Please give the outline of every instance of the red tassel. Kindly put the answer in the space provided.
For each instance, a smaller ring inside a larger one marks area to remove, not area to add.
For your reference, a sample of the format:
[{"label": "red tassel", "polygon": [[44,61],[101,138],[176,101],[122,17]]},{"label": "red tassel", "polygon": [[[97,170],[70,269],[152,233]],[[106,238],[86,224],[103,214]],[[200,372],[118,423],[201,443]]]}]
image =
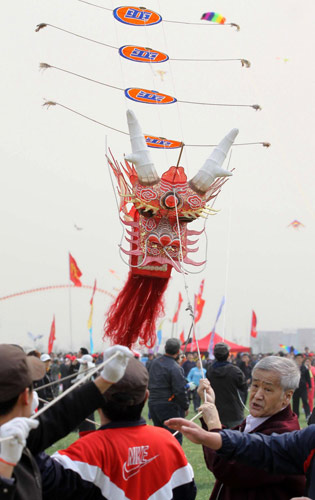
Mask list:
[{"label": "red tassel", "polygon": [[158,318],[164,314],[163,296],[168,284],[169,278],[160,278],[134,274],[130,271],[127,281],[117,297],[115,302],[111,305],[105,321],[103,339],[106,337],[110,339],[113,344],[118,344],[130,347],[138,341],[140,345],[144,345],[148,348],[152,348],[156,340],[156,322]]}]

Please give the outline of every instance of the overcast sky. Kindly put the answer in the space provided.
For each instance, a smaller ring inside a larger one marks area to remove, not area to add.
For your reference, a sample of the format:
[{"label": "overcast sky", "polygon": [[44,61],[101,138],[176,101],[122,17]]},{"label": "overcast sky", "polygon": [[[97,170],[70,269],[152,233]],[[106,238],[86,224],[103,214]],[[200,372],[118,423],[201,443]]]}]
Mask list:
[{"label": "overcast sky", "polygon": [[[115,21],[111,12],[74,0],[17,0],[3,4],[0,35],[2,48],[0,89],[1,99],[0,276],[0,298],[20,291],[69,283],[68,251],[74,256],[83,274],[81,282],[92,287],[95,277],[99,287],[114,294],[122,286],[129,270],[118,254],[121,232],[112,186],[104,155],[106,142],[118,161],[130,150],[128,136],[110,130],[59,107],[43,108],[44,99],[55,101],[114,128],[127,131],[125,112],[129,108],[135,111],[145,133],[162,136],[192,144],[216,144],[233,127],[239,128],[238,143],[269,141],[272,147],[252,146],[234,146],[230,166],[236,170],[216,201],[215,208],[221,211],[207,221],[208,249],[203,237],[199,242],[199,261],[206,255],[208,267],[200,274],[187,276],[190,301],[197,291],[201,280],[205,279],[205,308],[197,333],[200,338],[211,330],[222,296],[226,296],[226,304],[216,331],[230,340],[248,345],[252,308],[257,313],[259,331],[315,327],[314,300],[314,134],[314,1],[305,0],[302,5],[292,0],[186,1],[147,0],[145,6],[161,14],[165,20],[199,23],[202,14],[210,10],[221,13],[228,21],[240,24],[240,32],[228,26],[179,24],[164,22],[149,28],[134,28]],[[56,346],[75,349],[89,343],[87,325],[91,289],[58,289],[0,301],[0,333],[2,341],[33,346],[26,333],[42,334],[45,350],[52,318],[56,314]],[[51,27],[35,32],[36,25],[43,22],[116,47],[128,44],[141,45],[165,52],[172,58],[244,58],[251,61],[251,69],[242,68],[240,62],[191,62],[173,61],[157,65],[138,64],[121,58],[116,50],[78,38]],[[135,103],[125,98],[122,91],[93,83],[54,69],[38,72],[41,61],[120,88],[136,86],[160,91],[181,100],[233,104],[260,104],[262,112],[245,107],[220,107],[179,103],[162,107]],[[165,338],[172,332],[169,319],[173,316],[179,291],[184,291],[183,277],[174,272],[166,295],[167,303],[163,334]],[[190,178],[196,173],[213,148],[185,147],[181,162]],[[101,348],[102,328],[110,298],[98,292],[95,297],[94,320],[94,340],[97,349]],[[175,152],[152,151],[154,162],[160,175],[178,160]],[[182,306],[177,332],[189,327],[189,316]],[[123,4],[114,1],[94,0],[97,4],[111,10]],[[288,226],[295,218],[304,224],[297,230]]]}]

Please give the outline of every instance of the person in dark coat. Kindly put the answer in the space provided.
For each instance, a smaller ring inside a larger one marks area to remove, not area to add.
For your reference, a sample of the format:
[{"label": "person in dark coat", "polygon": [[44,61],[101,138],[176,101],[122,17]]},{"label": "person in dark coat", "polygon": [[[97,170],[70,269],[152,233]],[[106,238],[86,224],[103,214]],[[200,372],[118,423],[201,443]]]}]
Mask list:
[{"label": "person in dark coat", "polygon": [[[36,389],[39,398],[43,399],[44,401],[49,402],[54,399],[54,395],[52,386],[45,387],[41,390],[41,386],[45,386],[53,381],[51,375],[50,371],[51,363],[51,358],[49,354],[42,354],[40,359],[45,365],[45,373],[43,378],[39,380],[34,382],[34,389]],[[44,402],[40,400],[39,405],[39,410],[44,406]]]},{"label": "person in dark coat", "polygon": [[[279,434],[299,430],[298,418],[291,410],[290,403],[294,390],[298,385],[300,376],[298,368],[292,360],[275,356],[268,356],[255,365],[252,375],[252,384],[249,399],[250,414],[238,429],[243,433],[247,434],[259,432],[266,435]],[[216,482],[209,499],[231,500],[286,500],[303,495],[305,484],[305,478],[301,475],[293,476],[281,473],[272,474],[263,470],[258,471],[249,465],[244,465],[228,459],[207,446],[204,440],[203,452],[208,469],[212,471],[216,478]],[[204,419],[202,423],[204,429],[210,434],[222,427],[213,402],[213,393],[208,385],[207,390],[207,402],[201,407]],[[172,423],[167,422],[173,429]]]},{"label": "person in dark coat", "polygon": [[302,401],[303,407],[305,414],[306,419],[308,419],[310,415],[310,409],[308,401],[307,389],[311,387],[311,381],[309,371],[303,363],[304,358],[302,354],[300,353],[295,355],[295,361],[301,372],[301,376],[299,385],[294,392],[292,401],[293,405],[293,410],[299,417],[300,398]]},{"label": "person in dark coat", "polygon": [[[159,358],[155,359],[151,365],[149,373],[149,412],[155,426],[163,427],[169,430],[164,424],[165,420],[172,417],[177,417],[184,416],[186,412],[188,413],[189,404],[186,387],[187,383],[182,369],[177,362],[179,355],[181,343],[178,339],[173,338],[166,340],[165,349],[165,354]],[[182,436],[179,432],[176,436],[181,445],[182,441]]]},{"label": "person in dark coat", "polygon": [[194,368],[196,365],[196,361],[195,363],[193,353],[187,353],[186,356],[187,360],[183,362],[182,366],[184,373],[184,374],[187,379],[188,374],[192,368]]},{"label": "person in dark coat", "polygon": [[247,391],[247,386],[244,374],[239,368],[228,361],[229,355],[229,346],[224,343],[217,343],[214,348],[214,352],[215,360],[213,364],[208,367],[206,375],[216,395],[216,404],[220,417],[221,422],[227,427],[231,428],[240,424],[244,418],[244,405],[242,399],[243,393]]},{"label": "person in dark coat", "polygon": [[100,376],[93,382],[88,383],[68,394],[37,417],[39,424],[34,426],[34,420],[29,418],[34,410],[32,406],[33,398],[32,382],[43,377],[45,370],[43,363],[37,358],[33,356],[26,356],[22,348],[18,346],[9,344],[0,344],[0,439],[12,436],[15,438],[7,441],[2,441],[0,451],[0,498],[11,500],[42,500],[42,493],[41,476],[34,455],[38,454],[69,433],[90,413],[103,404],[103,393],[114,383],[123,376],[129,360],[132,356],[131,351],[125,347],[115,346],[105,351],[104,356],[110,357],[118,351],[117,356],[104,367]]}]

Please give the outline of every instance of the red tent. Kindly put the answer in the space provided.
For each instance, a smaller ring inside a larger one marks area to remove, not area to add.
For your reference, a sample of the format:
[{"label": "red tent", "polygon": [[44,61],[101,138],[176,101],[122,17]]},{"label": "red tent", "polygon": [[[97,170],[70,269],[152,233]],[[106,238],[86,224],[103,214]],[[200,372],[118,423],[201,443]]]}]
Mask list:
[{"label": "red tent", "polygon": [[[216,343],[222,342],[226,343],[230,348],[230,352],[250,352],[250,347],[246,347],[241,345],[236,344],[225,339],[224,339],[216,333],[214,335],[214,340],[213,345],[218,344]],[[204,352],[209,350],[209,347],[211,332],[201,339],[198,340],[198,343],[200,351]],[[186,352],[192,352],[197,351],[197,346],[195,340],[187,345]],[[185,345],[183,342],[181,349],[184,350]]]}]

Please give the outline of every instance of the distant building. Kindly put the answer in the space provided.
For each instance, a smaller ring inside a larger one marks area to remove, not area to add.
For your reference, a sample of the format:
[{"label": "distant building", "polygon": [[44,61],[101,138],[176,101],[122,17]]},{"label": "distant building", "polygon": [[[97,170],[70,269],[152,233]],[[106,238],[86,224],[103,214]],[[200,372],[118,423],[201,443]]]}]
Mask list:
[{"label": "distant building", "polygon": [[276,353],[281,350],[280,345],[281,344],[289,346],[293,346],[298,350],[303,352],[306,345],[311,351],[315,352],[315,328],[302,328],[300,329],[269,331],[258,331],[257,338],[250,338],[250,346],[254,354],[263,353]]}]

